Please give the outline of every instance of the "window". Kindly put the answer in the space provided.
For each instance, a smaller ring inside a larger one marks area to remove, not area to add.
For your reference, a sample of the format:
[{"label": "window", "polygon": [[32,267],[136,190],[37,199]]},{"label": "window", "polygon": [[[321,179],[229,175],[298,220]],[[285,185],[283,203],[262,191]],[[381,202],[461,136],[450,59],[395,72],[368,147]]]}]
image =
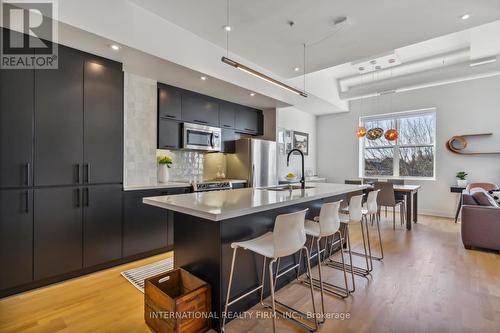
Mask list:
[{"label": "window", "polygon": [[435,113],[433,109],[422,110],[364,117],[360,117],[360,125],[368,129],[379,127],[385,131],[389,129],[396,129],[399,133],[399,138],[394,141],[387,141],[384,136],[376,140],[370,140],[366,138],[360,139],[360,177],[402,178],[434,179],[435,171]]}]

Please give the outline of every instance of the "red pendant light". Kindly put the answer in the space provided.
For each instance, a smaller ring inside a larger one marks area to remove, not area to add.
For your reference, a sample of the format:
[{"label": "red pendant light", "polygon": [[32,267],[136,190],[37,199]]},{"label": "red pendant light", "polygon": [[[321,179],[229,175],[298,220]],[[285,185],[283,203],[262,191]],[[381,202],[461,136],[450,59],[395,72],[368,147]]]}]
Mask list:
[{"label": "red pendant light", "polygon": [[395,129],[390,129],[385,132],[385,138],[389,141],[394,141],[398,139],[399,135],[398,131]]}]

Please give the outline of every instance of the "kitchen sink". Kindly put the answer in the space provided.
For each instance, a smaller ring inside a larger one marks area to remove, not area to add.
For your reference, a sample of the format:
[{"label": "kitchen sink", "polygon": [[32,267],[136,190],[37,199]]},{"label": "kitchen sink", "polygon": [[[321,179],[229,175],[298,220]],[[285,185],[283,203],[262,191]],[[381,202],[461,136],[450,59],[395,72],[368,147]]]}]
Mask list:
[{"label": "kitchen sink", "polygon": [[[300,185],[293,185],[289,186],[284,186],[268,188],[265,188],[265,190],[270,191],[285,191],[298,190],[302,189]],[[306,189],[314,188],[314,186],[305,186],[305,190]]]}]

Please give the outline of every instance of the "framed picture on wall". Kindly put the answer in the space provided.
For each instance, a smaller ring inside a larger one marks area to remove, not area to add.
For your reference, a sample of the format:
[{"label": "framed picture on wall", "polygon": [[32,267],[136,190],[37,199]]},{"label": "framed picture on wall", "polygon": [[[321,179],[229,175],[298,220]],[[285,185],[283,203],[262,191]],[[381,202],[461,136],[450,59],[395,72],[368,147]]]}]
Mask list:
[{"label": "framed picture on wall", "polygon": [[293,134],[293,149],[298,149],[302,151],[304,155],[308,155],[309,141],[309,134],[304,132],[294,131]]}]

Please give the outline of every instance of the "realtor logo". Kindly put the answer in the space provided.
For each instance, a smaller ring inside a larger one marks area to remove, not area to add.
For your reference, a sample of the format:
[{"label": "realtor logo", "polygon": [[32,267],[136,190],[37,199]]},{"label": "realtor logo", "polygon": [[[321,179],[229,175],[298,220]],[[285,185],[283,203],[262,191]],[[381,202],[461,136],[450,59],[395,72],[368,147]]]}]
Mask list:
[{"label": "realtor logo", "polygon": [[58,35],[57,22],[57,0],[33,0],[29,1],[13,0],[0,0],[2,33],[0,35],[0,55],[1,59],[0,64],[0,68],[5,69],[58,69],[57,54],[57,39]]}]

